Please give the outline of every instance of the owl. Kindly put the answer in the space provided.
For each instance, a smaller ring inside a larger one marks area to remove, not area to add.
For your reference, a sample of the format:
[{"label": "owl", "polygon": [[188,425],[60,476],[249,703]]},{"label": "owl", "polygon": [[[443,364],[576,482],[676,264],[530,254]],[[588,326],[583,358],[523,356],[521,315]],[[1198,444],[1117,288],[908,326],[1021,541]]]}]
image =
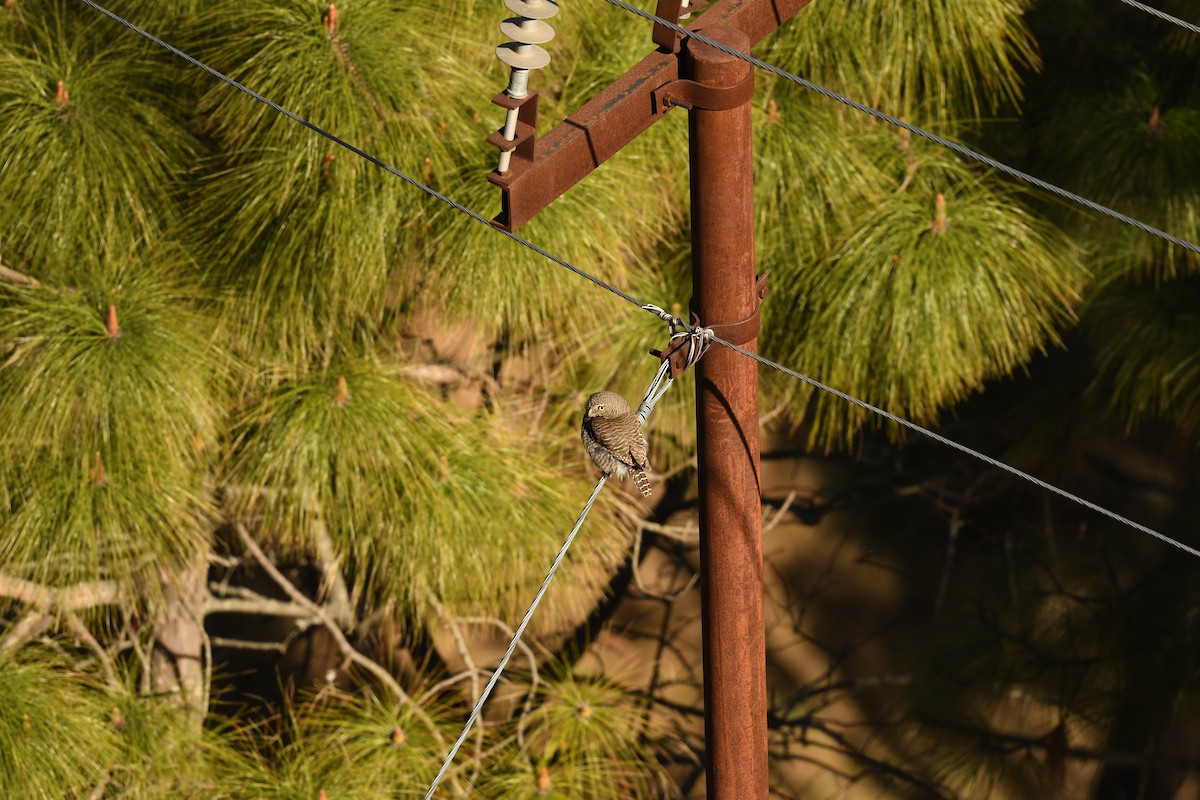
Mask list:
[{"label": "owl", "polygon": [[648,461],[647,444],[641,425],[633,409],[619,394],[606,391],[592,394],[587,400],[581,435],[585,450],[600,470],[621,479],[630,474],[643,496],[651,495],[651,487],[647,474],[651,469]]}]

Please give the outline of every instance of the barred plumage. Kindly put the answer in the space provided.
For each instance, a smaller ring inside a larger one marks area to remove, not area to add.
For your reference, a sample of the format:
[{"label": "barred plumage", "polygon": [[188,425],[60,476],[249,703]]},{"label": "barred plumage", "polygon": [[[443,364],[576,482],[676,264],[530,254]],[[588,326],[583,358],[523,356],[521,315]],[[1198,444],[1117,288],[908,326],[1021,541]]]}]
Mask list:
[{"label": "barred plumage", "polygon": [[642,496],[649,496],[652,490],[647,474],[650,470],[647,442],[635,412],[619,394],[605,391],[592,394],[587,401],[581,434],[585,450],[599,469],[607,474],[621,479],[631,475]]}]

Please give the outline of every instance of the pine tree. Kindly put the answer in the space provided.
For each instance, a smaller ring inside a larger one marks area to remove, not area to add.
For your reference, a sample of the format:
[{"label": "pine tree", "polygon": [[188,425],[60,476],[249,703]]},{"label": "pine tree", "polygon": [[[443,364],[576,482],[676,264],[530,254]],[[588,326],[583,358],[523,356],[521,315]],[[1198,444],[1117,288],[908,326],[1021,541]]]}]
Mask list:
[{"label": "pine tree", "polygon": [[[652,375],[662,327],[550,263],[72,0],[7,0],[0,22],[0,669],[0,789],[36,797],[421,797],[489,671],[479,647],[509,637],[592,482],[577,441],[578,407],[599,387],[637,397]],[[760,349],[807,374],[926,426],[953,419],[1054,479],[1075,476],[1067,414],[1117,436],[1166,425],[1190,486],[1199,414],[1194,338],[1195,255],[1054,204],[975,164],[764,74],[754,99],[758,267],[772,276]],[[1135,535],[1103,528],[1108,584],[1097,574],[1091,542],[1053,534],[1076,518],[1043,511],[1036,494],[915,447],[843,401],[774,377],[763,388],[781,432],[812,452],[865,456],[848,470],[893,485],[919,471],[911,492],[881,495],[890,519],[862,519],[852,533],[931,586],[896,604],[898,615],[936,609],[924,646],[894,656],[911,677],[895,693],[896,718],[871,718],[878,739],[846,738],[809,688],[771,710],[777,780],[812,735],[836,755],[804,755],[837,779],[839,758],[897,792],[1023,796],[1061,786],[1077,741],[1163,758],[1157,771],[1108,765],[1107,785],[1170,785],[1175,752],[1154,743],[1191,719],[1190,647],[1194,580]],[[814,2],[762,46],[767,60],[927,128],[1000,152],[1052,180],[1195,242],[1200,99],[1191,80],[1198,45],[1155,23],[1050,0]],[[112,8],[315,124],[487,216],[499,210],[484,138],[500,124],[492,98],[507,78],[493,56],[501,5],[360,0],[120,0]],[[448,787],[493,798],[678,796],[687,791],[687,708],[672,696],[631,692],[593,644],[650,549],[669,553],[667,517],[685,496],[694,444],[691,377],[684,377],[657,408],[650,441],[671,500],[652,510],[607,492],[541,608],[503,687],[450,773]],[[680,313],[689,285],[686,130],[682,112],[662,121],[522,230],[529,239],[640,297]],[[567,4],[556,19],[552,67],[536,74],[544,121],[560,120],[650,50],[648,24],[608,4]],[[1163,619],[1159,631],[1109,626],[1107,607]],[[929,530],[979,537],[930,561]],[[1013,686],[1039,699],[1038,711],[1011,711]],[[1044,544],[1012,543],[1036,524],[1053,530]],[[974,419],[1016,420],[1001,436]],[[1146,692],[1145,714],[1118,695]],[[847,658],[830,653],[830,686]],[[1012,758],[1021,743],[1041,760]]]}]

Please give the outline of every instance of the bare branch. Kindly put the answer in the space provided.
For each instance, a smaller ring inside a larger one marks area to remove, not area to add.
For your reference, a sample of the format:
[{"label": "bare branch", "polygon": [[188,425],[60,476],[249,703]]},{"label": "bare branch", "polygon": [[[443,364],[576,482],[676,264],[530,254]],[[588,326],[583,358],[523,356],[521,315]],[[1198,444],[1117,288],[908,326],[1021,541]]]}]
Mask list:
[{"label": "bare branch", "polygon": [[619,502],[616,509],[642,532],[650,532],[687,544],[696,544],[699,540],[699,530],[690,519],[684,526],[669,526],[651,522],[643,517],[636,507],[626,502]]},{"label": "bare branch", "polygon": [[450,676],[434,684],[421,695],[417,700],[417,704],[423,704],[435,697],[443,691],[456,684],[472,677],[474,670],[467,669]]},{"label": "bare branch", "polygon": [[316,622],[321,619],[308,608],[295,602],[276,600],[258,595],[257,597],[237,597],[223,598],[211,597],[206,600],[203,609],[204,614],[237,614],[273,616]]},{"label": "bare branch", "polygon": [[0,278],[12,282],[33,287],[37,287],[41,285],[39,281],[25,274],[8,267],[0,261]]},{"label": "bare branch", "polygon": [[14,625],[9,629],[4,639],[0,641],[0,653],[14,650],[40,635],[52,625],[53,617],[49,613],[31,609]]},{"label": "bare branch", "polygon": [[230,569],[235,568],[241,564],[241,560],[235,557],[229,556],[224,556],[211,551],[205,555],[208,563]]},{"label": "bare branch", "polygon": [[266,555],[250,535],[243,524],[239,522],[235,526],[240,539],[257,563],[295,603],[307,609],[328,629],[340,651],[346,659],[360,666],[375,676],[391,689],[402,702],[411,703],[411,699],[390,673],[378,664],[357,651],[346,638],[344,633],[323,609],[297,589]]},{"label": "bare branch", "polygon": [[67,612],[66,620],[74,636],[91,649],[99,660],[104,671],[107,684],[115,691],[120,691],[121,684],[116,675],[112,658],[74,612]]},{"label": "bare branch", "polygon": [[323,520],[318,519],[314,526],[316,553],[316,560],[322,576],[318,596],[331,618],[345,629],[352,629],[355,621],[350,595],[343,575],[339,556]]},{"label": "bare branch", "polygon": [[771,520],[764,525],[762,532],[764,534],[776,528],[790,509],[796,498],[797,492],[793,488],[789,493]]},{"label": "bare branch", "polygon": [[111,775],[105,774],[97,784],[89,795],[89,800],[102,800],[111,781]]},{"label": "bare branch", "polygon": [[643,529],[639,524],[632,551],[632,571],[636,587],[642,594],[648,598],[662,601],[668,603],[672,603],[688,593],[694,588],[700,577],[700,572],[694,572],[683,588],[673,593],[664,593],[649,589],[643,581],[640,569],[641,565],[638,555],[641,549],[643,534]]},{"label": "bare branch", "polygon": [[[525,655],[528,661],[531,674],[530,688],[525,701],[523,715],[527,716],[530,711],[533,699],[539,685],[539,678],[538,663],[533,651],[525,641],[517,640],[517,646]],[[464,624],[476,624],[493,626],[497,628],[511,640],[515,638],[515,632],[509,625],[499,618],[489,617],[459,617],[458,621]]]},{"label": "bare branch", "polygon": [[102,605],[117,605],[126,593],[123,585],[115,581],[88,581],[64,587],[53,587],[14,577],[0,574],[0,597],[7,597],[44,612],[75,612]]},{"label": "bare branch", "polygon": [[288,646],[288,642],[256,641],[244,640],[219,637],[210,637],[211,646],[230,649],[284,653]]},{"label": "bare branch", "polygon": [[445,745],[444,738],[434,722],[420,707],[414,704],[411,698],[390,673],[380,665],[356,650],[342,631],[323,609],[297,589],[266,555],[250,535],[244,524],[236,522],[235,529],[243,545],[257,563],[294,602],[308,609],[330,633],[335,643],[346,660],[359,666],[370,673],[391,690],[399,701],[412,706],[439,744]]},{"label": "bare branch", "polygon": [[439,617],[449,627],[458,652],[464,663],[466,670],[471,676],[471,697],[472,703],[478,699],[480,692],[479,675],[480,671],[468,647],[458,622],[447,613],[442,603],[434,597],[432,601]]},{"label": "bare branch", "polygon": [[[471,702],[477,702],[481,693],[481,689],[479,676],[480,672],[468,647],[459,624],[446,611],[442,603],[434,596],[432,602],[440,618],[449,626],[458,651],[470,675],[471,695]],[[484,746],[483,729],[484,725],[475,725],[475,761],[477,765]],[[472,774],[472,781],[476,778],[478,774],[477,768]]]}]

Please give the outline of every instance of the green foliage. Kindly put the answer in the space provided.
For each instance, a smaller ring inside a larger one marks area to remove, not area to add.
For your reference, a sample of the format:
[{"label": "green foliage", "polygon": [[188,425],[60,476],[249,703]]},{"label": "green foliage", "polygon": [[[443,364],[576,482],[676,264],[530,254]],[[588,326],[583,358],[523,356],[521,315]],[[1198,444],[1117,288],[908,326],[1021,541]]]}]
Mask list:
[{"label": "green foliage", "polygon": [[74,289],[3,288],[0,322],[3,367],[0,372],[0,471],[7,501],[0,509],[0,560],[24,577],[61,584],[104,576],[129,576],[151,567],[172,569],[193,558],[207,539],[207,492],[202,488],[207,448],[215,439],[220,413],[208,385],[215,365],[206,319],[196,312],[184,289],[166,276],[186,263],[170,248],[129,250],[102,267],[79,267]]},{"label": "green foliage", "polygon": [[[755,202],[759,272],[770,272],[777,288],[785,288],[796,271],[811,268],[861,216],[885,199],[896,186],[888,174],[879,168],[880,150],[893,150],[875,134],[845,119],[830,103],[816,102],[797,86],[769,76],[755,77],[761,83],[754,102]],[[772,301],[763,308],[770,325],[785,327],[795,308]]]},{"label": "green foliage", "polygon": [[[372,620],[347,633],[366,652],[379,619],[433,629],[439,614],[515,618],[525,607],[593,482],[578,445],[579,412],[586,393],[608,387],[637,402],[657,364],[643,352],[666,344],[661,323],[284,118],[66,0],[15,0],[0,10],[0,261],[42,283],[0,282],[0,572],[55,585],[115,576],[134,588],[115,651],[159,624],[161,580],[202,555],[220,523],[241,524],[273,544],[281,567],[305,562],[329,540],[346,571],[353,614]],[[758,265],[772,276],[761,349],[807,374],[927,425],[1061,341],[1082,295],[1090,397],[1128,425],[1163,418],[1193,438],[1200,404],[1191,320],[1193,258],[1137,235],[1066,217],[1071,239],[1043,219],[1026,193],[762,73],[754,106]],[[762,46],[768,59],[890,112],[987,133],[986,113],[1014,110],[1027,81],[1046,94],[1035,119],[1003,144],[1079,190],[1194,241],[1200,234],[1194,179],[1200,131],[1189,44],[1144,48],[1166,62],[1158,68],[1132,44],[1114,46],[1110,20],[1080,3],[1039,4],[1039,14],[1069,16],[1058,58],[1104,33],[1103,61],[1078,60],[1089,92],[1069,103],[1027,72],[1040,58],[1024,19],[1030,0],[816,2]],[[83,796],[106,779],[106,797],[419,797],[466,712],[439,690],[427,708],[326,691],[278,720],[198,726],[195,713],[130,690],[108,698],[37,652],[0,660],[0,789],[14,796]],[[486,139],[504,112],[488,103],[508,77],[493,57],[500,9],[464,1],[423,8],[393,0],[114,0],[116,7],[274,100],[489,217],[499,210]],[[684,112],[674,112],[539,215],[521,235],[638,297],[685,316],[690,289]],[[644,700],[566,671],[535,690],[525,714],[483,726],[484,747],[453,776],[485,798],[643,798],[665,792]],[[922,725],[897,727],[897,737],[1006,720],[1007,698],[980,675],[1049,688],[1059,679],[1001,633],[1014,629],[1010,619],[933,642],[907,709]],[[649,51],[649,25],[606,4],[563,4],[550,67],[537,73],[543,134]],[[594,512],[529,632],[555,642],[594,613],[630,536],[614,519],[610,490]],[[418,314],[468,323],[480,339],[483,406],[470,411],[416,380],[413,360],[391,346]],[[950,736],[922,769],[965,795],[1050,793],[1041,764],[982,755]],[[854,441],[867,416],[794,384],[762,382],[827,449]],[[1175,673],[1185,659],[1146,647],[1144,659],[1089,670],[1074,708],[1099,720],[1115,719],[1122,692],[1164,664]],[[656,470],[686,466],[694,449],[694,382],[689,373],[663,398],[650,424]],[[1067,659],[1075,630],[1115,662],[1118,640],[1101,613],[1055,612],[1047,601],[1029,634],[1045,652]],[[976,581],[988,608],[1008,589],[993,570]],[[1130,579],[1148,563],[1124,557]]]},{"label": "green foliage", "polygon": [[135,240],[160,233],[173,220],[176,183],[195,151],[194,138],[179,122],[171,98],[179,94],[164,77],[163,59],[146,44],[127,36],[111,37],[111,23],[93,15],[67,14],[64,3],[45,0],[19,4],[21,28],[0,51],[0,137],[5,141],[5,157],[0,163],[0,252],[10,264],[22,265],[39,277],[72,280],[76,259],[111,246],[119,251]]},{"label": "green foliage", "polygon": [[[418,196],[389,175],[242,94],[199,73],[191,74],[205,89],[199,104],[205,132],[221,145],[221,156],[213,162],[189,221],[214,285],[227,295],[223,310],[240,349],[296,366],[330,357],[333,345],[350,341],[379,316],[390,270],[396,258],[398,213],[421,206]],[[191,33],[198,55],[274,100],[353,143],[390,161],[403,152],[399,167],[413,170],[412,154],[432,132],[430,119],[411,110],[420,89],[394,51],[404,35],[404,18],[391,3],[341,3],[332,19],[325,4],[306,1],[277,4],[222,3],[211,7]]]},{"label": "green foliage", "polygon": [[228,725],[215,724],[202,731],[196,728],[194,715],[166,698],[140,695],[131,688],[127,693],[112,695],[108,723],[121,747],[119,755],[110,761],[110,776],[105,797],[150,800],[169,797],[220,800],[241,797],[245,775],[255,773],[256,764],[253,759],[235,748],[242,735]]},{"label": "green foliage", "polygon": [[[509,613],[526,604],[530,585],[535,585],[584,498],[582,484],[565,483],[553,463],[503,430],[503,420],[469,419],[455,413],[440,400],[399,377],[385,363],[367,358],[345,361],[329,371],[285,383],[241,416],[234,429],[237,440],[230,472],[239,516],[259,516],[264,531],[292,547],[312,544],[316,524],[325,527],[343,550],[357,557],[359,581],[375,594],[396,597],[405,608],[427,609],[432,593],[460,613]],[[573,588],[556,596],[574,618],[599,588],[615,557],[615,536],[603,524],[591,534],[603,543],[566,570],[564,583]]]},{"label": "green foliage", "polygon": [[[1084,96],[1065,106],[1040,132],[1059,154],[1053,171],[1068,187],[1188,241],[1200,240],[1200,197],[1193,177],[1200,169],[1200,154],[1195,144],[1200,134],[1200,109],[1172,104],[1149,75],[1139,74],[1117,94],[1110,91]],[[1097,272],[1106,281],[1126,276],[1167,278],[1196,271],[1200,256],[1125,226],[1108,223],[1098,227],[1093,219],[1077,220],[1074,225],[1098,237]]]},{"label": "green foliage", "polygon": [[[816,269],[798,270],[783,282],[787,298],[803,304],[802,325],[793,317],[787,340],[770,342],[771,350],[821,381],[917,422],[932,423],[941,409],[982,388],[984,380],[1011,374],[1048,343],[1057,343],[1057,329],[1074,319],[1074,307],[1087,274],[1074,243],[1016,203],[1018,196],[943,156],[913,166],[896,194],[864,216]],[[864,412],[829,396],[817,396],[811,438],[827,447],[850,437],[868,417]],[[813,396],[806,388],[789,385],[802,398]],[[773,297],[786,308],[789,300]]]},{"label": "green foliage", "polygon": [[297,734],[284,759],[285,771],[302,772],[312,776],[312,785],[319,786],[322,775],[330,795],[348,796],[346,790],[351,789],[357,798],[419,798],[424,796],[461,724],[460,719],[443,708],[416,708],[368,692],[360,697],[338,695],[317,701],[313,709],[300,712]]},{"label": "green foliage", "polygon": [[1100,294],[1088,307],[1084,319],[1084,327],[1095,363],[1095,376],[1089,388],[1089,398],[1108,409],[1130,429],[1142,422],[1155,419],[1172,421],[1186,440],[1194,437],[1200,418],[1200,343],[1197,339],[1196,288],[1194,278],[1172,281],[1169,292],[1149,285],[1114,286]]},{"label": "green foliage", "polygon": [[396,242],[387,210],[395,198],[395,182],[384,183],[377,169],[357,160],[339,158],[327,162],[328,149],[310,137],[300,148],[273,148],[245,158],[207,179],[191,220],[194,231],[213,240],[196,243],[215,291],[220,293],[225,326],[236,349],[254,359],[286,369],[330,359],[339,345],[348,345],[361,335],[369,335],[381,311],[384,292]]},{"label": "green foliage", "polygon": [[82,676],[68,670],[56,659],[29,648],[20,654],[0,655],[0,664],[4,677],[0,684],[0,790],[7,796],[47,800],[61,798],[71,792],[86,794],[103,780],[105,766],[114,760],[118,746],[102,694]]},{"label": "green foliage", "polygon": [[646,758],[646,739],[655,732],[647,719],[647,710],[643,703],[603,677],[582,677],[568,673],[539,685],[539,704],[533,712],[521,719],[520,724],[528,747],[548,761],[566,757],[586,755],[602,761],[635,763]]},{"label": "green foliage", "polygon": [[1034,42],[1022,18],[1032,0],[960,0],[951,4],[935,0],[863,0],[854,4],[816,1],[807,6],[787,29],[771,39],[766,50],[767,61],[889,113],[949,120],[964,114],[975,116],[1021,99],[1021,68],[1039,64]]},{"label": "green foliage", "polygon": [[495,765],[477,788],[478,796],[500,800],[585,797],[600,800],[629,800],[659,796],[654,790],[661,773],[648,742],[647,711],[643,704],[606,680],[582,678],[568,674],[539,686],[537,708],[516,723],[520,733],[497,757]]}]

